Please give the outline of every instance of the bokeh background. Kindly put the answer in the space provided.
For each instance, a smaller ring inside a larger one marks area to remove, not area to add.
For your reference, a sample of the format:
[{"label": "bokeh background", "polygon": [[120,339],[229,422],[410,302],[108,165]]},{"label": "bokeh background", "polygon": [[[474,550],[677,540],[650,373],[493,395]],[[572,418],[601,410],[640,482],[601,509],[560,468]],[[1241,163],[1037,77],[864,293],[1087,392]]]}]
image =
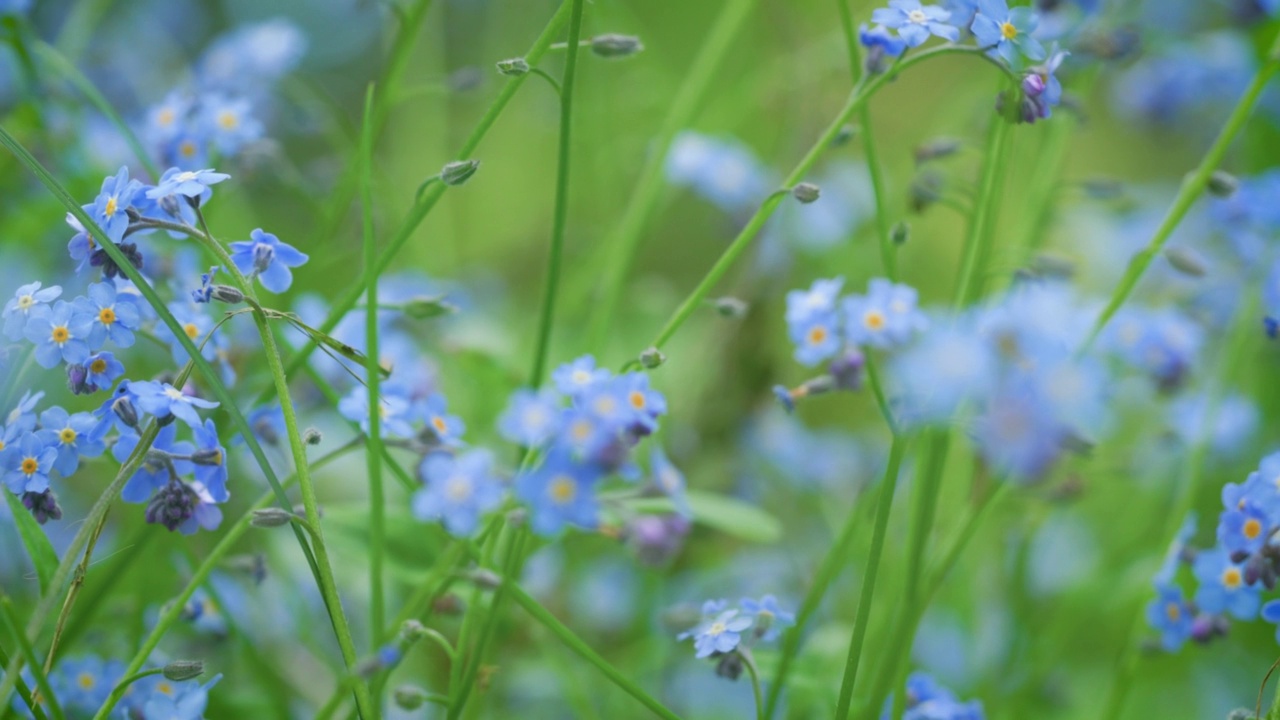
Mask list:
[{"label": "bokeh background", "polygon": [[[839,274],[855,288],[881,273],[869,185],[858,141],[830,148],[811,175],[824,194],[813,207],[788,203],[716,292],[747,303],[740,319],[700,310],[665,349],[669,360],[652,378],[671,404],[661,440],[694,487],[756,502],[778,524],[735,534],[698,525],[675,557],[657,567],[642,565],[624,542],[580,532],[539,550],[526,569],[525,586],[598,650],[685,717],[737,719],[751,714],[750,687],[719,678],[675,637],[702,599],[772,593],[794,608],[848,512],[864,513],[869,530],[812,624],[786,705],[792,717],[825,717],[833,706],[870,532],[870,506],[862,494],[883,467],[887,438],[867,395],[818,397],[787,416],[769,388],[802,382],[782,320],[785,291]],[[759,0],[687,130],[738,147],[740,164],[717,169],[729,189],[746,188],[741,205],[669,182],[645,231],[621,304],[598,337],[589,326],[615,231],[673,97],[722,5],[720,0],[596,0],[587,7],[583,36],[617,32],[642,38],[644,52],[618,61],[582,54],[577,87],[564,285],[550,357],[557,363],[591,352],[612,368],[637,355],[721,253],[750,213],[826,127],[852,85],[833,2]],[[1159,538],[1189,451],[1168,407],[1174,399],[1137,387],[1104,445],[1062,464],[1041,484],[1003,496],[933,603],[912,650],[914,664],[985,706],[990,718],[1094,719],[1167,538]],[[992,284],[999,288],[1046,256],[1071,266],[1082,294],[1105,298],[1215,133],[1275,32],[1235,0],[1134,0],[1112,3],[1099,32],[1130,50],[1105,63],[1078,50],[1061,71],[1070,102],[1049,121],[1015,128],[998,218]],[[261,97],[262,140],[216,166],[231,175],[206,213],[215,234],[233,240],[264,227],[312,256],[280,307],[302,308],[356,282],[361,264],[358,209],[334,191],[355,154],[365,84],[379,75],[398,21],[386,2],[38,0],[28,16],[32,29],[75,61],[127,120],[141,127],[148,108],[185,83],[214,39],[247,24],[286,19],[305,38],[298,63]],[[466,185],[449,190],[401,253],[394,268],[409,283],[447,293],[460,312],[410,329],[437,386],[468,424],[470,443],[502,448],[493,422],[530,364],[551,226],[558,106],[551,88],[531,77],[472,155],[482,166]],[[225,678],[212,694],[208,717],[310,717],[332,690],[336,650],[314,588],[291,537],[260,529],[249,534],[212,585],[209,611],[161,643],[168,657],[200,657]],[[926,306],[949,301],[966,223],[952,206],[976,178],[999,77],[979,59],[925,63],[891,84],[871,102],[891,221],[911,226],[899,263]],[[376,226],[384,238],[408,211],[418,186],[451,159],[504,83],[493,63],[523,54],[559,5],[552,0],[435,0],[415,41],[375,154]],[[115,509],[85,587],[93,612],[73,615],[73,649],[124,659],[219,533],[183,537],[143,524],[139,507]],[[642,710],[517,611],[502,623],[490,682],[472,705],[470,717],[641,717]],[[130,153],[119,134],[65,80],[37,72],[37,93],[12,42],[0,56],[2,120],[85,202]],[[1238,623],[1227,641],[1141,656],[1126,718],[1215,718],[1252,701],[1277,649],[1271,625]],[[62,209],[12,157],[0,154],[0,294],[36,277],[75,289]],[[1216,487],[1240,480],[1276,442],[1276,348],[1258,340],[1229,381],[1251,400],[1251,425],[1211,451],[1200,516],[1216,516]],[[341,581],[358,638],[364,635],[364,460],[353,455],[317,475]],[[392,484],[394,600],[426,573],[443,540],[402,512],[408,494]],[[1271,92],[1228,157],[1227,170],[1248,177],[1276,164],[1280,97]],[[906,551],[906,503],[892,521],[884,583],[871,626],[872,649],[884,641]],[[82,471],[61,495],[67,517],[46,529],[63,545],[115,467],[105,460]],[[1142,303],[1173,303],[1213,293],[1215,274],[1191,282],[1160,260],[1139,288]],[[35,588],[11,523],[0,523],[0,573],[7,593],[29,604]],[[430,686],[448,678],[447,659],[425,644],[412,652],[393,679]],[[303,422],[321,428],[334,447],[351,435],[335,413],[299,381]],[[230,518],[266,487],[247,457],[235,456]],[[937,537],[955,529],[968,488],[945,484]],[[1174,241],[1195,246],[1211,233],[1201,203]],[[915,149],[941,137],[960,142],[955,155],[921,165]],[[56,403],[75,404],[55,372],[34,380]],[[236,388],[250,395],[265,381],[260,368],[241,362]],[[558,77],[564,53],[552,51],[539,65]],[[1048,216],[1032,207],[1046,189],[1055,200]],[[432,625],[452,637],[457,621],[444,613]],[[939,183],[944,201],[920,200],[926,184]],[[265,556],[266,579],[252,577],[256,555]],[[866,20],[872,5],[854,2],[855,18]],[[177,251],[152,240],[156,260]]]}]

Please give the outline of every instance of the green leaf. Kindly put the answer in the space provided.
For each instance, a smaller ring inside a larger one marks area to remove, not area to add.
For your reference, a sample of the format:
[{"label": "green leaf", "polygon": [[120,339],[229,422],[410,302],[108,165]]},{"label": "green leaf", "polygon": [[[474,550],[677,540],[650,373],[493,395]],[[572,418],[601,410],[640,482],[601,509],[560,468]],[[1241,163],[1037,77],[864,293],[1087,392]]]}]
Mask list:
[{"label": "green leaf", "polygon": [[[755,543],[770,544],[778,541],[782,533],[781,523],[773,516],[758,507],[730,497],[711,493],[688,491],[687,496],[695,522],[715,529],[742,540]],[[638,498],[627,502],[629,506],[640,512],[674,512],[674,506],[667,498]]]},{"label": "green leaf", "polygon": [[43,594],[50,592],[49,585],[59,563],[58,557],[50,541],[34,518],[17,497],[6,490],[0,490],[4,494],[22,541],[35,568]]}]

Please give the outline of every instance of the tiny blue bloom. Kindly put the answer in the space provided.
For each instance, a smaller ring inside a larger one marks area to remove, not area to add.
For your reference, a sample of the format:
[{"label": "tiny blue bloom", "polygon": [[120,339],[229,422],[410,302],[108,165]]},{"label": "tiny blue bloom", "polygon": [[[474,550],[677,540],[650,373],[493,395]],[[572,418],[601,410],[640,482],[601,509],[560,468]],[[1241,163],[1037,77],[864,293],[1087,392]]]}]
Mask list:
[{"label": "tiny blue bloom", "polygon": [[292,273],[290,268],[301,266],[307,262],[310,257],[287,244],[280,241],[275,235],[265,232],[260,228],[251,232],[249,241],[232,242],[230,246],[232,251],[231,258],[240,271],[250,277],[257,277],[265,289],[275,293],[284,293],[292,284]]},{"label": "tiny blue bloom", "polygon": [[914,288],[879,278],[870,281],[866,295],[854,295],[844,299],[842,306],[845,317],[845,334],[848,341],[856,345],[886,349],[904,344],[928,325],[927,319],[917,308],[917,294]]},{"label": "tiny blue bloom", "polygon": [[905,40],[895,35],[881,24],[869,29],[866,24],[862,24],[859,29],[859,43],[872,52],[879,52],[891,57],[897,57],[906,51],[907,45]]},{"label": "tiny blue bloom", "polygon": [[180,195],[190,198],[199,198],[202,205],[212,196],[211,186],[230,178],[228,174],[215,172],[211,168],[192,171],[173,167],[164,172],[158,184],[146,192],[146,197],[155,200],[176,195]]},{"label": "tiny blue bloom", "polygon": [[527,447],[536,447],[547,441],[559,431],[561,420],[562,410],[559,398],[552,391],[544,389],[540,391],[524,388],[514,392],[498,422],[498,429],[502,436],[509,441]]},{"label": "tiny blue bloom", "polygon": [[105,448],[102,442],[92,437],[92,433],[98,422],[92,413],[83,412],[72,415],[60,407],[51,407],[40,414],[41,429],[38,433],[45,445],[56,449],[57,457],[53,467],[64,477],[68,477],[75,473],[79,466],[79,457],[96,457],[102,454]]},{"label": "tiny blue bloom", "polygon": [[6,448],[7,456],[3,456],[3,482],[10,492],[20,495],[25,492],[41,493],[48,489],[49,485],[48,475],[57,459],[58,451],[55,447],[51,447],[35,433],[29,432],[20,437],[11,448]]},{"label": "tiny blue bloom", "polygon": [[713,617],[706,619],[694,628],[678,636],[679,640],[692,637],[695,643],[696,658],[706,658],[715,653],[728,653],[736,649],[741,640],[741,633],[752,625],[752,617],[739,616],[739,610],[730,608],[722,611]]},{"label": "tiny blue bloom", "polygon": [[48,370],[62,362],[73,364],[83,363],[90,354],[88,340],[92,327],[92,319],[77,312],[72,304],[59,300],[52,308],[43,305],[37,306],[30,311],[24,331],[26,338],[35,344],[35,358],[37,363]]},{"label": "tiny blue bloom", "polygon": [[124,375],[124,366],[111,352],[103,351],[88,357],[83,365],[87,373],[86,380],[96,390],[110,390],[116,380]]},{"label": "tiny blue bloom", "polygon": [[91,324],[88,341],[91,350],[98,350],[108,340],[122,348],[132,347],[134,340],[134,331],[138,329],[141,319],[139,311],[132,296],[127,295],[119,296],[115,284],[108,282],[91,284],[88,288],[88,297],[77,298],[75,302],[76,309],[89,318]]},{"label": "tiny blue bloom", "polygon": [[897,30],[899,35],[906,43],[908,47],[917,47],[925,42],[932,35],[953,42],[959,41],[959,29],[945,22],[950,18],[950,12],[937,6],[921,4],[920,0],[889,0],[889,7],[876,9],[872,15],[872,22]]},{"label": "tiny blue bloom", "polygon": [[596,359],[590,355],[585,355],[558,367],[552,374],[552,379],[558,391],[569,397],[576,397],[588,390],[594,385],[610,378],[611,374],[608,370],[596,367]]},{"label": "tiny blue bloom", "polygon": [[419,472],[426,486],[415,493],[412,499],[413,514],[421,520],[440,520],[454,536],[469,537],[476,531],[481,515],[497,507],[502,501],[503,487],[493,473],[493,457],[487,450],[475,450],[456,456],[442,452],[429,452],[420,465]]},{"label": "tiny blue bloom", "polygon": [[441,444],[450,445],[457,444],[461,437],[465,432],[465,424],[458,416],[447,414],[447,401],[443,394],[437,393],[431,393],[415,409],[416,413],[426,424],[429,429]]},{"label": "tiny blue bloom", "polygon": [[1177,650],[1191,637],[1193,624],[1192,610],[1184,598],[1182,590],[1179,586],[1170,583],[1156,585],[1157,596],[1147,607],[1147,619],[1149,624],[1161,634],[1161,645],[1167,651],[1172,652]]},{"label": "tiny blue bloom", "polygon": [[1203,551],[1198,554],[1193,566],[1195,576],[1200,583],[1195,596],[1195,603],[1201,610],[1213,614],[1229,613],[1242,620],[1250,620],[1257,616],[1259,605],[1259,588],[1245,584],[1244,568],[1239,564],[1231,562],[1227,552],[1219,547],[1209,551]]},{"label": "tiny blue bloom", "polygon": [[3,332],[10,341],[17,342],[25,337],[25,329],[31,310],[43,304],[49,303],[61,296],[62,290],[60,286],[53,286],[41,290],[41,282],[34,282],[18,288],[13,298],[7,301],[0,316],[4,321]]},{"label": "tiny blue bloom", "polygon": [[230,498],[226,487],[228,476],[225,448],[221,445],[213,419],[205,419],[203,425],[192,426],[195,443],[195,449],[192,454],[195,479],[206,487],[214,502],[225,502]]},{"label": "tiny blue bloom", "polygon": [[85,210],[105,233],[111,241],[118,243],[122,240],[129,223],[127,210],[133,203],[135,197],[142,188],[140,181],[130,179],[127,166],[122,166],[116,175],[108,177],[104,180],[99,194],[93,203],[83,206]]},{"label": "tiny blue bloom", "polygon": [[514,486],[516,496],[531,507],[531,526],[536,533],[545,536],[555,535],[569,523],[590,529],[597,527],[599,509],[593,489],[600,476],[595,466],[575,462],[565,449],[553,448],[538,468],[517,475]]},{"label": "tiny blue bloom", "polygon": [[655,487],[664,495],[670,499],[677,513],[686,518],[692,518],[693,514],[688,500],[685,477],[669,460],[661,448],[655,446],[650,455],[652,480]]},{"label": "tiny blue bloom", "polygon": [[1045,48],[1031,36],[1038,24],[1038,17],[1032,9],[1027,7],[1017,7],[1010,10],[1006,0],[978,0],[978,11],[974,18],[971,29],[980,46],[987,49],[989,56],[1002,58],[1012,67],[1019,67],[1023,57],[1033,61],[1039,61],[1045,58]]},{"label": "tiny blue bloom", "polygon": [[[383,392],[379,399],[380,410],[379,415],[381,431],[385,434],[408,438],[416,434],[410,421],[411,402],[397,393],[390,392],[390,388],[383,388],[388,392]],[[340,415],[353,422],[358,422],[363,432],[367,434],[370,432],[369,417],[370,413],[368,392],[366,387],[361,385],[356,387],[339,402],[338,408]]]},{"label": "tiny blue bloom", "polygon": [[201,427],[202,422],[195,408],[211,409],[218,407],[219,403],[202,399],[186,393],[170,384],[153,381],[135,381],[130,383],[130,389],[137,398],[137,408],[160,419],[173,415],[193,428]]},{"label": "tiny blue bloom", "polygon": [[[176,440],[177,426],[170,424],[160,429],[152,445],[151,451],[135,473],[126,483],[120,495],[124,501],[134,503],[147,502],[156,490],[163,488],[172,480],[179,480],[173,474],[180,476],[190,475],[195,468],[189,458],[196,448],[189,442]],[[112,455],[118,462],[125,463],[138,445],[140,438],[134,431],[122,431],[112,449]]]},{"label": "tiny blue bloom", "polygon": [[781,609],[774,595],[766,595],[758,601],[750,598],[744,598],[739,603],[744,613],[751,617],[758,637],[767,643],[777,639],[783,628],[794,626],[796,621],[794,613]]}]

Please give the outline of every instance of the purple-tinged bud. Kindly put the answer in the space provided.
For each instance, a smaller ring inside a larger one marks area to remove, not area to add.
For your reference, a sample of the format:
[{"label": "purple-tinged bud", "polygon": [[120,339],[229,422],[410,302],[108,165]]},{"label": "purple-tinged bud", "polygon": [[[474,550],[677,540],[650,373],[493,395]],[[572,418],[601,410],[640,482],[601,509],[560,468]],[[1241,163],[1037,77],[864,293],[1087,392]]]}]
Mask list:
[{"label": "purple-tinged bud", "polygon": [[[1243,550],[1236,550],[1229,555],[1231,562],[1237,564],[1245,562],[1251,556],[1250,552]],[[1254,581],[1247,581],[1249,585]]]},{"label": "purple-tinged bud", "polygon": [[88,371],[83,365],[77,364],[68,364],[66,369],[68,390],[75,395],[90,394],[96,392],[97,387],[88,381]]},{"label": "purple-tinged bud", "polygon": [[158,491],[149,502],[145,515],[146,522],[162,525],[172,532],[193,516],[199,498],[194,490],[185,483],[172,478],[167,486]]},{"label": "purple-tinged bud", "polygon": [[1038,97],[1045,92],[1047,86],[1044,77],[1037,73],[1028,73],[1023,79],[1021,84],[1023,92],[1030,97]]},{"label": "purple-tinged bud", "polygon": [[1193,619],[1191,630],[1191,639],[1200,644],[1207,644],[1215,637],[1213,616],[1202,614]]},{"label": "purple-tinged bud", "polygon": [[22,503],[32,515],[39,525],[43,525],[49,520],[60,520],[63,514],[56,497],[50,488],[42,492],[25,492],[22,496]]},{"label": "purple-tinged bud", "polygon": [[682,549],[686,538],[691,528],[691,524],[687,518],[677,514],[643,515],[628,521],[624,531],[626,542],[636,554],[637,559],[643,564],[650,566],[662,566],[674,558]]},{"label": "purple-tinged bud", "polygon": [[837,389],[852,391],[857,391],[861,387],[862,376],[865,366],[865,358],[859,350],[853,348],[841,354],[831,361],[828,369]]}]

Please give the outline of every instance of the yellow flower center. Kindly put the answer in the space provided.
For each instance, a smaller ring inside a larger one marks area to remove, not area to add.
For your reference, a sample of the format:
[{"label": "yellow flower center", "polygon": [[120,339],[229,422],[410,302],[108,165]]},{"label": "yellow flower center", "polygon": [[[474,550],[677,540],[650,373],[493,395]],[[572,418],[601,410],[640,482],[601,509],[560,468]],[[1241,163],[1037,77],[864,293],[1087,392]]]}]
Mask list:
[{"label": "yellow flower center", "polygon": [[68,329],[64,326],[54,326],[51,332],[51,339],[56,343],[61,344],[67,342],[71,337]]},{"label": "yellow flower center", "polygon": [[107,307],[100,310],[98,317],[101,324],[110,326],[115,323],[117,318],[113,308]]},{"label": "yellow flower center", "polygon": [[72,444],[77,440],[78,434],[73,428],[68,427],[63,429],[59,432],[59,438],[62,444]]},{"label": "yellow flower center", "polygon": [[876,332],[884,328],[886,320],[883,313],[878,310],[870,310],[865,313],[863,320],[865,327]]},{"label": "yellow flower center", "polygon": [[218,121],[219,126],[226,130],[233,130],[239,125],[239,118],[235,113],[228,111],[224,111],[218,115]]},{"label": "yellow flower center", "polygon": [[640,410],[646,408],[646,400],[644,394],[639,391],[632,391],[628,397],[629,401],[633,408]]},{"label": "yellow flower center", "polygon": [[92,674],[87,672],[82,672],[77,677],[77,683],[80,688],[84,690],[90,690],[96,686],[96,680]]},{"label": "yellow flower center", "polygon": [[1225,588],[1229,590],[1233,590],[1239,588],[1242,583],[1242,575],[1240,569],[1233,567],[1229,567],[1222,574],[1222,583]]},{"label": "yellow flower center", "polygon": [[156,691],[167,696],[172,696],[174,692],[173,686],[169,682],[162,681],[156,685]]},{"label": "yellow flower center", "polygon": [[183,326],[184,333],[191,339],[194,340],[199,336],[199,330],[195,323],[188,323]]},{"label": "yellow flower center", "polygon": [[1015,39],[1019,33],[1018,29],[1010,22],[1006,21],[1000,25],[1001,34],[1004,39],[1011,40]]},{"label": "yellow flower center", "polygon": [[1166,604],[1165,613],[1170,622],[1178,622],[1181,616],[1181,610],[1177,603],[1170,602]]},{"label": "yellow flower center", "polygon": [[104,211],[105,216],[109,219],[113,217],[118,210],[118,202],[116,197],[112,196],[107,201]]},{"label": "yellow flower center", "polygon": [[828,332],[826,328],[822,326],[818,326],[811,329],[808,334],[808,340],[811,345],[817,345],[823,343],[828,336]]},{"label": "yellow flower center", "polygon": [[444,419],[438,416],[434,416],[431,420],[431,424],[438,434],[444,434],[447,429],[447,425]]},{"label": "yellow flower center", "polygon": [[187,140],[179,144],[179,152],[183,157],[188,158],[194,157],[197,151],[197,147],[194,142]]},{"label": "yellow flower center", "polygon": [[21,470],[24,474],[29,475],[35,474],[38,471],[39,467],[37,459],[32,457],[23,458],[21,465]]},{"label": "yellow flower center", "polygon": [[574,423],[570,430],[572,435],[575,440],[582,441],[586,439],[590,436],[592,429],[591,423],[585,420],[581,420]]},{"label": "yellow flower center", "polygon": [[160,125],[166,127],[172,124],[176,116],[173,110],[169,108],[165,108],[158,113],[157,120]]},{"label": "yellow flower center", "polygon": [[707,629],[707,634],[714,637],[724,633],[727,629],[725,623],[721,622],[715,622]]},{"label": "yellow flower center", "polygon": [[1254,540],[1262,533],[1262,524],[1256,519],[1251,518],[1245,522],[1243,529],[1243,533],[1247,539]]},{"label": "yellow flower center", "polygon": [[553,479],[549,486],[548,492],[552,500],[558,504],[566,504],[572,501],[576,497],[577,491],[577,487],[572,477],[561,475]]},{"label": "yellow flower center", "polygon": [[101,374],[105,372],[107,368],[107,362],[103,359],[99,358],[94,360],[90,365],[90,372],[97,374]]}]

